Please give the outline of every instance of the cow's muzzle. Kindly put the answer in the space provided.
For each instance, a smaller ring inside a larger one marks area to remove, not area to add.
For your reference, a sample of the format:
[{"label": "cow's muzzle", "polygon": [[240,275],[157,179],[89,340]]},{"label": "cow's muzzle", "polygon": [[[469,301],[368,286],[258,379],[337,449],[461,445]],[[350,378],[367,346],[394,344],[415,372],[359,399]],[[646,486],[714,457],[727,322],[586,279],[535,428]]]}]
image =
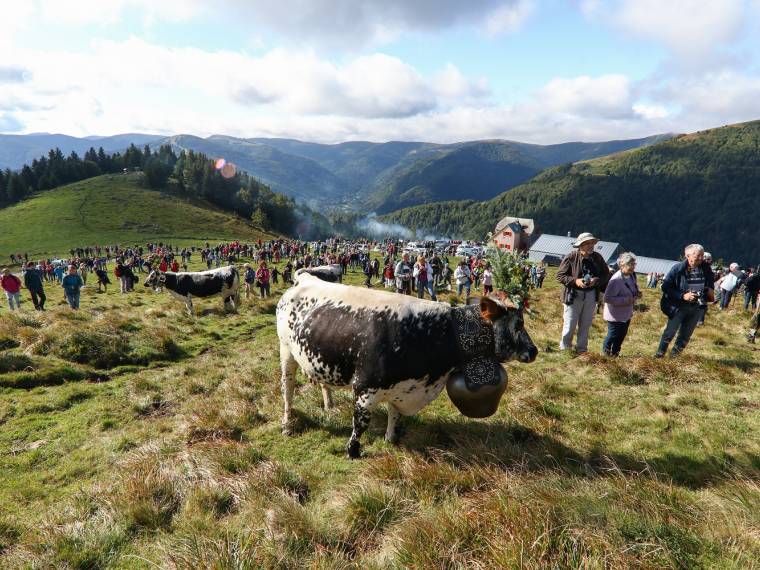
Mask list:
[{"label": "cow's muzzle", "polygon": [[535,345],[531,343],[527,350],[521,350],[518,355],[518,360],[523,363],[529,363],[533,362],[536,358],[538,353],[538,349]]}]

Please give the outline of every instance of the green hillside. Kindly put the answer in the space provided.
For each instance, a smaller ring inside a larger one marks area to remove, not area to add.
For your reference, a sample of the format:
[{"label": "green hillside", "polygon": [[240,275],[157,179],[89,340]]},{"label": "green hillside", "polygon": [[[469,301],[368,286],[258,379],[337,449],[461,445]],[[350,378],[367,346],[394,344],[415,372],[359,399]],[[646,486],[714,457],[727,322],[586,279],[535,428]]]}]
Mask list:
[{"label": "green hillside", "polygon": [[145,189],[138,185],[138,175],[103,175],[42,193],[11,207],[0,209],[0,260],[7,263],[10,252],[28,252],[31,256],[66,253],[73,246],[144,243],[148,241],[164,241],[189,244],[230,239],[252,240],[270,236],[240,218],[223,212],[204,202],[191,203],[170,195]]},{"label": "green hillside", "polygon": [[407,209],[385,216],[384,220],[431,232],[481,240],[505,214],[534,218],[543,232],[561,234],[591,231],[603,239],[620,242],[625,247],[643,255],[676,258],[687,243],[703,242],[716,256],[745,263],[755,263],[760,260],[760,237],[757,215],[760,210],[760,120],[677,137],[651,146],[589,161],[556,167],[543,172],[529,182],[485,202],[470,201],[441,203]]},{"label": "green hillside", "polygon": [[445,200],[467,196],[476,199],[489,199],[506,188],[515,186],[533,177],[542,167],[540,163],[524,154],[511,143],[486,141],[443,148],[434,154],[414,161],[402,168],[394,170],[389,177],[381,181],[380,187],[367,200],[367,208],[383,214],[408,206]]}]

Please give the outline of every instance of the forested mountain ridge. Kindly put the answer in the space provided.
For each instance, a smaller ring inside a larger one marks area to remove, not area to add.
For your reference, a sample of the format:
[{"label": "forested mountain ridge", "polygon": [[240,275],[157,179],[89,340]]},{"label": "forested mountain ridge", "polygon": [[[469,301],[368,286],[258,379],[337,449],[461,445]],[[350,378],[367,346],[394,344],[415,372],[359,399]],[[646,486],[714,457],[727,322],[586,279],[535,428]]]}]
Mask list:
[{"label": "forested mountain ridge", "polygon": [[92,146],[81,157],[74,151],[66,157],[59,148],[52,149],[17,171],[0,170],[0,209],[28,200],[38,193],[45,193],[71,183],[91,179],[103,174],[118,174],[129,172],[139,172],[139,178],[145,188],[166,191],[184,199],[202,200],[234,214],[266,231],[272,230],[288,235],[294,234],[303,237],[320,237],[331,233],[328,219],[288,196],[273,191],[267,186],[244,171],[219,162],[200,152],[185,149],[177,155],[168,143],[152,151],[147,144],[142,150],[131,143],[124,153],[107,154],[102,147],[96,151]]},{"label": "forested mountain ridge", "polygon": [[[61,135],[10,135],[0,150],[0,168],[16,169],[51,148],[60,148],[64,156],[73,151],[81,154],[92,145],[113,147],[117,151],[125,150],[133,139],[138,146],[148,143],[153,149],[169,144],[174,151],[193,150],[214,158],[223,157],[279,193],[285,194],[313,207],[340,207],[361,212],[374,211],[382,213],[409,206],[443,200],[468,198],[489,199],[510,188],[527,180],[546,167],[565,162],[572,162],[650,144],[663,135],[641,139],[592,143],[565,143],[553,145],[537,145],[504,140],[485,140],[447,144],[395,141],[380,143],[361,141],[327,144],[305,142],[291,139],[239,138],[217,134],[206,138],[189,135],[162,137],[135,134],[101,138],[78,139]],[[40,144],[50,140],[54,143],[38,148]]]},{"label": "forested mountain ridge", "polygon": [[44,133],[35,133],[26,135],[0,134],[0,169],[9,168],[13,170],[19,168],[24,164],[29,164],[41,155],[47,154],[48,150],[56,148],[60,149],[64,155],[68,155],[72,152],[82,155],[91,147],[101,147],[108,153],[125,151],[131,144],[141,147],[146,144],[153,144],[164,138],[163,136],[137,133],[131,133],[109,136],[72,137],[67,135]]},{"label": "forested mountain ridge", "polygon": [[604,240],[620,242],[623,247],[643,255],[677,259],[686,243],[701,242],[718,257],[747,264],[760,261],[760,120],[675,137],[651,146],[578,163],[562,165],[546,170],[528,182],[487,201],[462,201],[438,203],[406,209],[384,216],[382,220],[433,233],[482,240],[503,215],[532,217],[544,233],[563,234],[590,231]]}]

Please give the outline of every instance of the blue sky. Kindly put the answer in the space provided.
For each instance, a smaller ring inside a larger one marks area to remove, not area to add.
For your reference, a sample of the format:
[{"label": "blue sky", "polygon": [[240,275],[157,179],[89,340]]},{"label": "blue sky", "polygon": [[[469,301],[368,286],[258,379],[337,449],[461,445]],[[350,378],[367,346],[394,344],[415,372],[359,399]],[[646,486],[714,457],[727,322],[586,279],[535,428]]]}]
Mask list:
[{"label": "blue sky", "polygon": [[327,142],[350,140],[425,140],[445,142],[483,138],[504,138],[540,143],[637,137],[663,132],[686,132],[760,117],[760,0],[449,0],[280,0],[217,0],[70,0],[0,0],[0,11],[8,23],[0,40],[0,132],[60,132],[77,136],[139,131],[168,134],[280,136]]}]

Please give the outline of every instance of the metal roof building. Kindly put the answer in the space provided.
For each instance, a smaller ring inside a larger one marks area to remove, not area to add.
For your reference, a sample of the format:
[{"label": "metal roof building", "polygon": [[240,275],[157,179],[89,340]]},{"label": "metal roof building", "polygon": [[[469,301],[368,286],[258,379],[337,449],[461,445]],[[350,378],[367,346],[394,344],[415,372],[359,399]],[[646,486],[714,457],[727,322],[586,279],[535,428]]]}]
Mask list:
[{"label": "metal roof building", "polygon": [[678,261],[639,256],[637,254],[636,259],[636,273],[639,274],[658,273],[667,274],[671,267],[678,263]]},{"label": "metal roof building", "polygon": [[[564,256],[571,252],[573,248],[572,245],[576,238],[572,237],[543,234],[537,239],[529,250],[528,255],[529,259],[536,262],[540,261],[552,265],[558,265]],[[601,254],[607,264],[611,265],[615,263],[621,250],[619,243],[613,242],[599,241],[595,246],[595,251]]]}]

